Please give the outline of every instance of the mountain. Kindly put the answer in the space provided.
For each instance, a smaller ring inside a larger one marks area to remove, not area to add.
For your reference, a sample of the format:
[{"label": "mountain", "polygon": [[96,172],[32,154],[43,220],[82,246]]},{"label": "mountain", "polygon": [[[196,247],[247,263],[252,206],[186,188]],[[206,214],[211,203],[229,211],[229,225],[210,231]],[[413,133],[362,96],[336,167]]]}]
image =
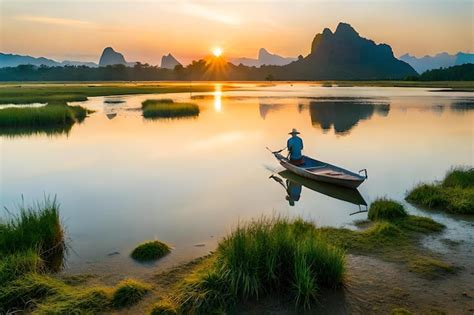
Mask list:
[{"label": "mountain", "polygon": [[0,68],[7,67],[15,67],[19,65],[28,65],[26,64],[37,66],[42,66],[40,65],[49,66],[64,66],[69,65],[80,66],[97,67],[98,65],[92,62],[70,61],[68,60],[60,62],[42,57],[22,56],[24,55],[8,54],[0,53]]},{"label": "mountain", "polygon": [[428,70],[434,69],[445,68],[450,67],[456,65],[460,65],[468,63],[474,63],[474,54],[460,52],[454,55],[451,55],[445,52],[444,53],[440,53],[434,56],[426,56],[418,58],[409,54],[400,55],[400,59],[408,63],[420,74]]},{"label": "mountain", "polygon": [[19,55],[13,54],[8,54],[0,53],[0,68],[5,67],[15,67],[19,65],[24,65],[28,64],[38,66],[44,65],[47,66],[58,66],[61,64],[51,59],[48,59],[43,57],[35,58],[37,57]]},{"label": "mountain", "polygon": [[264,65],[275,65],[280,66],[288,64],[298,59],[297,58],[287,57],[283,57],[276,54],[272,54],[268,52],[265,48],[259,48],[258,59],[246,58],[238,58],[231,60],[231,64],[232,63],[236,65],[242,64],[246,66],[252,67],[253,66],[258,67]]},{"label": "mountain", "polygon": [[104,49],[99,62],[99,66],[104,67],[104,66],[120,64],[124,65],[128,65],[124,57],[121,53],[117,52],[111,47],[108,47]]},{"label": "mountain", "polygon": [[162,56],[161,61],[161,68],[172,69],[174,69],[176,65],[181,65],[181,63],[173,56],[170,53],[167,55]]},{"label": "mountain", "polygon": [[285,66],[279,67],[266,67],[267,73],[280,80],[361,80],[384,79],[401,79],[411,75],[417,75],[416,71],[406,62],[396,59],[393,54],[391,47],[386,44],[377,44],[373,41],[362,37],[354,30],[351,25],[344,23],[339,23],[334,34],[330,29],[325,28],[322,33],[316,35],[311,46],[311,51],[309,55]]}]

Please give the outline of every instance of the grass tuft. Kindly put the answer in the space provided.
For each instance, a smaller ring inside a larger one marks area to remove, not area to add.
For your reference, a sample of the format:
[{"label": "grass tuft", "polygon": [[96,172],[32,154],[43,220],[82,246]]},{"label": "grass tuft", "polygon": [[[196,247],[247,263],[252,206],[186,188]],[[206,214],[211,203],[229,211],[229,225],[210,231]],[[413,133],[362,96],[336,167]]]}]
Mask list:
[{"label": "grass tuft", "polygon": [[59,205],[55,199],[45,198],[44,202],[31,206],[20,205],[18,214],[14,215],[9,212],[11,216],[6,222],[0,225],[0,253],[3,255],[14,254],[35,249],[41,259],[45,261],[45,266],[54,271],[59,270],[63,265],[63,260],[66,249],[64,234],[61,224],[59,214]]},{"label": "grass tuft", "polygon": [[415,204],[431,209],[444,210],[451,213],[464,214],[474,214],[474,168],[462,168],[458,167],[450,170],[446,175],[441,184],[421,184],[412,189],[407,195],[406,200]]},{"label": "grass tuft", "polygon": [[131,306],[141,300],[152,288],[148,285],[140,282],[136,280],[130,279],[126,279],[119,283],[114,293],[113,292],[112,302],[113,306],[118,308]]},{"label": "grass tuft", "polygon": [[153,305],[151,310],[150,315],[174,315],[178,314],[178,311],[176,305],[172,302],[166,299],[165,300],[161,300]]},{"label": "grass tuft", "polygon": [[414,257],[409,263],[409,271],[416,272],[425,276],[429,278],[434,278],[438,277],[443,274],[452,274],[456,272],[456,269],[452,265],[448,263],[432,257]]},{"label": "grass tuft", "polygon": [[146,118],[170,118],[189,117],[193,117],[198,116],[200,112],[199,108],[196,104],[192,103],[176,103],[170,99],[151,99],[143,102],[142,104],[143,116]]},{"label": "grass tuft", "polygon": [[39,256],[36,251],[32,249],[27,250],[14,253],[3,256],[0,260],[0,283],[4,284],[19,277],[24,274],[32,272],[39,272],[44,269],[44,265],[42,260]]},{"label": "grass tuft", "polygon": [[402,205],[395,201],[383,198],[379,198],[374,201],[371,205],[368,212],[368,217],[371,221],[384,220],[391,220],[406,217],[407,213]]},{"label": "grass tuft", "polygon": [[309,307],[316,299],[320,287],[335,288],[343,283],[345,268],[345,255],[343,250],[329,244],[320,237],[315,226],[301,220],[293,220],[279,218],[263,218],[238,227],[220,243],[216,252],[215,261],[205,270],[193,277],[184,286],[179,300],[184,312],[213,312],[217,310],[225,310],[240,301],[251,300],[257,300],[261,297],[273,293],[284,295],[291,297],[297,306]]},{"label": "grass tuft", "polygon": [[132,251],[131,256],[135,259],[139,261],[146,261],[155,260],[160,258],[166,255],[170,252],[171,248],[166,244],[162,242],[158,241],[149,241],[139,245]]},{"label": "grass tuft", "polygon": [[456,187],[465,188],[474,187],[474,168],[460,167],[455,167],[448,171],[442,183],[442,187]]}]

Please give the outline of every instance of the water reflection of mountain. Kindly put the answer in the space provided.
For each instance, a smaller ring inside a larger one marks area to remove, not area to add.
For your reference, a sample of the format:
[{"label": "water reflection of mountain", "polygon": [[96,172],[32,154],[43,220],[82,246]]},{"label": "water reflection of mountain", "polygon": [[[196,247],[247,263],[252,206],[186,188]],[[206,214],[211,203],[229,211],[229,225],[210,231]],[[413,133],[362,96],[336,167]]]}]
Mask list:
[{"label": "water reflection of mountain", "polygon": [[384,117],[388,116],[390,109],[390,103],[381,103],[380,101],[374,102],[369,99],[355,98],[344,98],[342,99],[321,99],[310,101],[309,106],[309,110],[313,126],[318,126],[325,131],[329,131],[333,127],[336,134],[347,134],[353,127],[357,125],[360,120],[366,120],[371,119],[374,114]]},{"label": "water reflection of mountain", "polygon": [[259,109],[260,115],[262,119],[265,119],[267,115],[270,111],[276,111],[280,109],[284,106],[283,104],[279,104],[265,103],[260,102],[259,105]]},{"label": "water reflection of mountain", "polygon": [[451,107],[451,110],[455,112],[460,112],[460,113],[472,110],[474,110],[474,100],[470,99],[461,99],[463,100],[458,100],[453,102],[450,107]]}]

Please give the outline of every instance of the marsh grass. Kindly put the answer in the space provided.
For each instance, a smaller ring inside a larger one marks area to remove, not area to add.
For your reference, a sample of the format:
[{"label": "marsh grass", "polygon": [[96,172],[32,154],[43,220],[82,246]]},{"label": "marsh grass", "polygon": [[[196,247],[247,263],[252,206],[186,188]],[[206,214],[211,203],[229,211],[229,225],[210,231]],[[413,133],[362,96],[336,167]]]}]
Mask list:
[{"label": "marsh grass", "polygon": [[53,199],[46,197],[44,201],[36,204],[32,206],[28,206],[23,203],[19,207],[18,214],[15,215],[10,212],[10,218],[0,225],[0,253],[3,255],[22,255],[21,253],[32,255],[30,251],[35,251],[44,262],[46,267],[54,271],[59,270],[63,265],[63,260],[66,248],[64,232],[61,225],[59,214],[59,205],[55,198]]},{"label": "marsh grass", "polygon": [[[376,205],[377,215],[372,216],[372,223],[368,228],[361,230],[351,230],[342,228],[332,228],[328,227],[319,229],[320,235],[330,243],[343,248],[351,252],[356,254],[376,256],[388,261],[403,263],[411,271],[415,272],[421,276],[429,278],[434,278],[445,274],[449,270],[454,272],[456,270],[451,264],[439,259],[434,253],[426,249],[421,249],[419,243],[422,237],[427,234],[440,232],[446,227],[430,218],[410,215],[401,211],[400,204],[392,200],[383,199],[379,199],[370,206]],[[386,208],[380,209],[385,206]]]},{"label": "marsh grass", "polygon": [[168,245],[162,242],[156,240],[154,241],[149,241],[141,244],[136,247],[131,253],[131,257],[139,261],[149,261],[158,259],[170,253],[171,249]]},{"label": "marsh grass", "polygon": [[68,126],[73,124],[76,122],[82,122],[87,115],[88,111],[84,108],[80,106],[69,106],[65,104],[50,104],[40,107],[15,107],[0,109],[0,128],[21,128],[30,127],[32,128],[58,126]]},{"label": "marsh grass", "polygon": [[146,118],[170,118],[193,117],[198,116],[200,112],[199,108],[196,104],[192,103],[177,103],[170,99],[151,99],[143,102],[142,104],[143,116]]},{"label": "marsh grass", "polygon": [[220,242],[215,254],[215,261],[206,269],[196,274],[184,284],[178,301],[184,312],[213,312],[217,310],[226,310],[240,301],[255,300],[270,294],[281,295],[292,299],[295,305],[307,307],[316,301],[320,287],[335,288],[343,283],[345,268],[345,255],[343,250],[329,244],[319,236],[314,225],[300,220],[292,220],[279,218],[263,218],[237,227],[230,235]]},{"label": "marsh grass", "polygon": [[[53,84],[31,83],[23,85],[12,85],[6,84],[0,85],[0,104],[20,104],[45,103],[61,101],[61,102],[86,101],[89,96],[102,96],[163,93],[198,92],[209,92],[214,91],[215,87],[213,84],[198,84],[192,85],[180,83],[170,84],[130,83],[109,83],[99,83],[95,84],[87,83],[61,84]],[[220,89],[230,89],[230,86],[226,85]]]},{"label": "marsh grass", "polygon": [[406,196],[406,200],[415,204],[431,209],[443,210],[451,213],[464,214],[474,214],[474,168],[459,167],[449,170],[441,183],[428,184],[422,183],[411,190]]},{"label": "marsh grass", "polygon": [[141,300],[151,289],[150,285],[131,279],[127,279],[122,281],[118,284],[116,289],[112,297],[112,302],[113,306],[118,308],[127,307],[135,304]]},{"label": "marsh grass", "polygon": [[379,198],[374,201],[370,206],[368,213],[368,218],[373,221],[380,220],[388,220],[406,217],[407,214],[403,206],[395,201],[384,198]]}]

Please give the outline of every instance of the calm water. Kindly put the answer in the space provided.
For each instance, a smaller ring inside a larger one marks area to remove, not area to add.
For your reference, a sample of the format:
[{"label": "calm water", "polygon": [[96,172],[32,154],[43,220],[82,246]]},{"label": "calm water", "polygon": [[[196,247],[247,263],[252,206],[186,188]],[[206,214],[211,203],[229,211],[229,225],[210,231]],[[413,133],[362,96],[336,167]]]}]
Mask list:
[{"label": "calm water", "polygon": [[[418,182],[440,179],[452,165],[473,165],[474,135],[474,94],[437,92],[415,88],[326,88],[308,85],[256,87],[246,91],[221,92],[217,84],[214,93],[96,97],[80,104],[97,111],[80,124],[73,126],[67,135],[48,136],[39,134],[19,137],[1,137],[1,205],[13,210],[23,194],[26,201],[41,200],[45,194],[56,195],[61,204],[62,215],[70,240],[69,271],[113,272],[123,270],[140,273],[157,271],[148,265],[135,264],[127,255],[137,243],[151,239],[159,239],[173,245],[175,251],[153,267],[166,267],[209,252],[215,248],[218,240],[240,221],[265,215],[279,214],[305,217],[319,225],[350,226],[354,221],[366,218],[366,213],[350,214],[360,210],[359,205],[370,202],[381,195],[402,201],[406,191]],[[268,178],[281,168],[265,147],[279,149],[285,145],[290,130],[296,126],[302,133],[306,154],[355,171],[368,168],[369,178],[359,189],[359,193],[351,194],[316,187],[308,188],[277,174],[272,178]],[[144,120],[139,109],[143,99],[169,97],[178,100],[193,100],[201,109],[200,117],[180,120]],[[473,224],[468,219],[456,220],[444,214],[433,214],[439,219],[457,226],[451,237],[465,238]],[[421,212],[410,206],[410,212]]]}]

